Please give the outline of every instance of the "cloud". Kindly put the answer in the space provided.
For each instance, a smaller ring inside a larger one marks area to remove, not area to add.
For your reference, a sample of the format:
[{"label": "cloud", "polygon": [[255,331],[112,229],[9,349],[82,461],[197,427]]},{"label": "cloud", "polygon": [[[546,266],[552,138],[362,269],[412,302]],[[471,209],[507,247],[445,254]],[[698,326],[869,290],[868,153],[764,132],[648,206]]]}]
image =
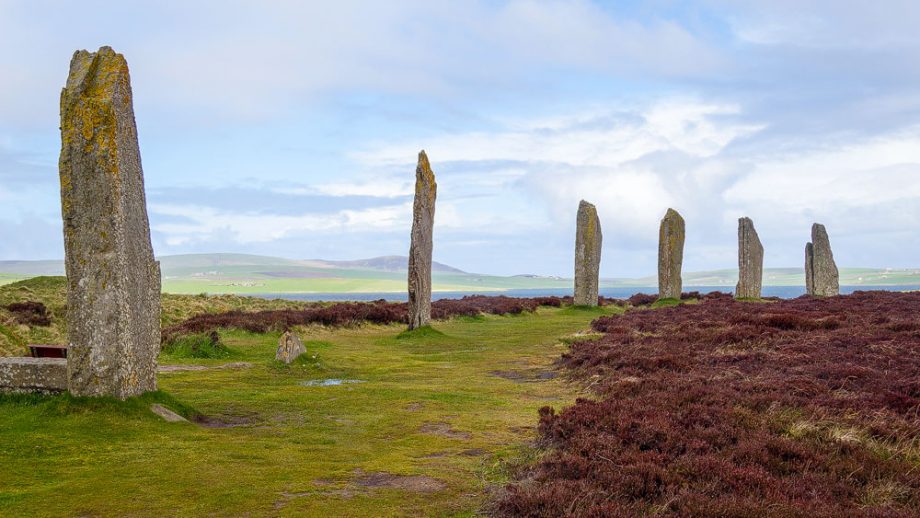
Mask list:
[{"label": "cloud", "polygon": [[[844,133],[808,145],[799,141],[791,147],[776,143],[771,135],[758,150],[761,134],[769,129],[768,124],[749,121],[736,105],[667,97],[647,106],[613,110],[593,105],[579,115],[514,119],[492,132],[479,131],[442,136],[430,142],[429,152],[435,171],[446,168],[445,185],[456,184],[453,174],[490,179],[489,168],[516,172],[496,190],[479,189],[486,214],[502,214],[510,191],[526,193],[519,220],[537,223],[532,228],[517,222],[524,235],[558,236],[561,244],[574,230],[574,213],[580,198],[596,203],[605,233],[605,249],[617,259],[605,263],[605,275],[652,274],[659,221],[666,208],[677,208],[688,221],[687,269],[731,268],[735,263],[737,217],[753,216],[775,267],[799,264],[802,244],[813,221],[825,222],[838,242],[837,254],[845,265],[888,265],[897,257],[905,266],[920,250],[915,230],[920,214],[920,127],[893,131],[871,137]],[[380,141],[352,155],[362,163],[404,164],[411,155],[409,143]],[[556,273],[567,271],[565,255],[556,261]],[[860,240],[874,242],[873,249],[852,246]],[[901,236],[897,241],[881,241],[868,236]],[[451,196],[450,190],[441,189],[442,196]],[[490,225],[488,216],[481,223]]]},{"label": "cloud", "polygon": [[[435,170],[439,171],[439,160],[449,165],[446,183],[456,183],[453,176],[481,162],[492,163],[496,172],[513,171],[506,182],[529,190],[548,202],[553,220],[568,222],[570,214],[582,197],[598,203],[601,214],[625,235],[637,238],[654,225],[668,206],[690,206],[714,185],[720,186],[733,173],[715,161],[700,162],[719,154],[730,142],[755,134],[762,126],[737,120],[738,106],[681,99],[668,99],[630,111],[614,111],[595,106],[579,115],[529,121],[515,120],[507,130],[449,135],[431,140],[428,147]],[[405,167],[411,144],[388,142],[378,144],[367,150],[354,153],[354,158],[362,163]],[[494,180],[494,173],[476,168],[472,176]],[[494,166],[503,162],[514,166],[501,168]]]},{"label": "cloud", "polygon": [[741,2],[710,2],[725,12],[735,13],[729,17],[734,33],[744,41],[764,45],[787,45],[818,48],[854,48],[877,49],[896,47],[920,47],[920,35],[916,30],[916,22],[920,15],[920,4],[911,0],[888,0],[872,3],[856,0],[748,0]]},{"label": "cloud", "polygon": [[406,250],[416,152],[427,149],[439,182],[436,258],[476,272],[569,274],[575,208],[582,197],[598,204],[606,234],[604,275],[650,274],[654,271],[658,220],[669,205],[683,212],[688,224],[687,269],[733,265],[737,216],[753,216],[766,246],[769,265],[800,265],[801,246],[814,219],[828,225],[840,264],[914,266],[920,251],[917,234],[920,97],[920,69],[904,65],[920,60],[919,8],[915,2],[789,1],[606,3],[583,0],[433,1],[379,2],[351,0],[327,5],[288,1],[53,2],[0,0],[0,45],[13,50],[0,55],[0,222],[18,248],[40,256],[59,251],[57,175],[58,98],[72,50],[112,44],[130,63],[157,252],[229,250],[344,259]]},{"label": "cloud", "polygon": [[0,56],[0,116],[8,120],[15,118],[22,124],[54,121],[57,94],[64,81],[69,58],[75,50],[109,44],[125,54],[131,67],[139,113],[160,113],[205,125],[218,125],[228,120],[248,122],[287,115],[292,109],[333,93],[370,91],[400,95],[471,99],[500,91],[513,94],[530,90],[548,67],[562,73],[580,71],[657,76],[699,76],[720,65],[717,51],[678,24],[661,18],[644,22],[620,19],[584,0],[516,0],[498,4],[486,1],[456,2],[416,0],[393,3],[353,0],[330,4],[238,1],[160,2],[130,5],[88,0],[80,3],[6,2],[0,7],[0,46],[19,49]]},{"label": "cloud", "polygon": [[[197,240],[208,240],[218,233],[231,236],[233,242],[241,244],[263,243],[295,235],[314,234],[339,234],[343,232],[376,231],[386,231],[407,226],[406,222],[411,221],[411,204],[403,204],[354,210],[343,210],[333,213],[307,213],[295,215],[287,215],[253,212],[225,211],[202,205],[178,205],[154,203],[150,205],[152,229],[162,235],[165,243],[170,246],[185,245]],[[159,217],[171,218],[167,221],[157,222]]]}]

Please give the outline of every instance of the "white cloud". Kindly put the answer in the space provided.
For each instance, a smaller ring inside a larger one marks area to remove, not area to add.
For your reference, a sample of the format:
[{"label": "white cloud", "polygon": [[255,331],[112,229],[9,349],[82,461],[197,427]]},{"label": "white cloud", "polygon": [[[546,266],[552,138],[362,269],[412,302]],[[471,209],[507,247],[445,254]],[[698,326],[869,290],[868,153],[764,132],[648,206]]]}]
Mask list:
[{"label": "white cloud", "polygon": [[383,198],[393,198],[407,196],[413,194],[414,190],[412,183],[404,179],[391,178],[386,180],[358,181],[351,183],[329,183],[310,186],[272,187],[271,191],[281,194],[302,195],[321,195],[335,197],[357,196]]},{"label": "white cloud", "polygon": [[836,149],[820,149],[792,156],[777,156],[756,164],[753,171],[725,193],[726,198],[742,202],[771,204],[785,210],[793,210],[807,208],[820,211],[843,207],[883,205],[893,201],[907,199],[920,199],[920,127],[913,130],[851,143]]},{"label": "white cloud", "polygon": [[[632,113],[612,113],[609,120],[595,112],[577,117],[551,120],[539,119],[530,124],[518,120],[510,131],[474,132],[442,136],[428,140],[427,151],[433,161],[511,160],[516,161],[562,163],[577,166],[617,166],[657,151],[679,150],[692,156],[705,157],[715,154],[731,141],[758,131],[763,126],[728,120],[718,120],[720,116],[737,114],[740,109],[736,105],[704,103],[690,100],[669,100]],[[407,164],[407,159],[414,156],[415,143],[381,142],[366,150],[353,153],[352,157],[364,164],[381,164],[400,166]]]},{"label": "white cloud", "polygon": [[354,0],[331,3],[218,1],[130,3],[114,6],[110,3],[89,0],[76,4],[57,4],[44,10],[32,2],[8,2],[0,7],[0,46],[18,50],[0,55],[0,117],[7,120],[18,119],[21,124],[54,123],[57,93],[65,80],[67,63],[76,46],[92,49],[107,43],[125,54],[131,68],[138,109],[216,126],[228,119],[245,121],[281,116],[321,95],[346,91],[372,91],[408,95],[468,97],[496,91],[527,92],[527,79],[542,68],[668,76],[681,75],[701,76],[719,65],[718,53],[677,23],[655,19],[645,22],[619,19],[584,0],[516,0],[498,5],[485,1],[451,2],[420,0],[384,2]]},{"label": "white cloud", "polygon": [[[579,200],[583,198],[596,203],[605,221],[620,234],[645,241],[653,240],[656,234],[650,231],[668,206],[695,208],[696,204],[730,180],[734,172],[722,161],[704,161],[717,155],[732,141],[755,134],[763,126],[737,121],[731,117],[739,114],[739,107],[729,104],[709,103],[685,99],[669,99],[630,111],[613,112],[594,106],[578,115],[510,121],[511,129],[448,135],[431,140],[427,149],[437,172],[439,162],[511,161],[520,164],[512,168],[494,167],[495,171],[512,171],[507,180],[529,189],[548,202],[548,210],[554,219],[567,225]],[[406,160],[413,156],[412,145],[398,142],[380,142],[367,150],[354,153],[354,158],[362,163],[407,167]],[[448,175],[447,182],[465,185],[478,183],[475,177],[494,181],[496,174],[493,170],[479,171],[465,174],[463,183]],[[541,212],[537,206],[529,211],[531,219]]]},{"label": "white cloud", "polygon": [[329,214],[278,215],[255,212],[230,212],[204,206],[160,204],[150,204],[150,211],[153,216],[179,217],[188,221],[152,223],[152,230],[164,234],[166,243],[172,245],[186,244],[198,240],[207,240],[218,234],[228,233],[237,244],[264,243],[303,233],[336,234],[351,232],[388,231],[405,227],[411,222],[411,204],[404,204],[355,210],[344,210]]},{"label": "white cloud", "polygon": [[916,30],[916,22],[920,15],[920,4],[913,0],[884,0],[873,2],[858,0],[747,0],[742,2],[734,1],[717,0],[710,2],[724,12],[735,13],[729,17],[735,34],[744,41],[764,45],[789,45],[818,48],[853,48],[876,49],[894,46],[901,47],[920,45],[920,35]]},{"label": "white cloud", "polygon": [[[605,247],[617,257],[632,256],[648,259],[633,250],[655,250],[658,223],[667,206],[679,209],[688,223],[687,268],[703,269],[733,266],[737,217],[752,216],[768,248],[768,257],[778,266],[799,264],[802,244],[813,221],[825,222],[845,247],[851,235],[875,242],[870,236],[911,234],[920,222],[920,127],[871,137],[843,134],[785,149],[783,145],[758,148],[758,133],[765,125],[742,121],[739,107],[725,103],[664,99],[647,107],[613,111],[594,105],[583,114],[508,120],[494,132],[479,131],[446,135],[430,141],[429,155],[437,172],[439,160],[451,164],[442,186],[476,185],[476,178],[492,178],[492,170],[514,170],[514,176],[494,189],[480,188],[486,208],[480,222],[484,235],[508,206],[509,192],[529,193],[507,228],[517,228],[525,235],[570,233],[578,201],[583,198],[597,205],[605,232]],[[361,162],[405,167],[414,147],[396,140],[377,143],[352,155]],[[897,243],[885,242],[871,250],[844,248],[838,254],[853,265],[887,264]],[[744,152],[735,151],[731,145],[745,139]],[[916,239],[900,242],[907,247],[919,247]],[[451,198],[451,189],[441,189],[440,197]],[[463,220],[467,228],[476,228],[471,218]],[[633,274],[640,265],[622,265]],[[651,262],[640,271],[654,271]],[[462,183],[451,177],[462,172]]]}]

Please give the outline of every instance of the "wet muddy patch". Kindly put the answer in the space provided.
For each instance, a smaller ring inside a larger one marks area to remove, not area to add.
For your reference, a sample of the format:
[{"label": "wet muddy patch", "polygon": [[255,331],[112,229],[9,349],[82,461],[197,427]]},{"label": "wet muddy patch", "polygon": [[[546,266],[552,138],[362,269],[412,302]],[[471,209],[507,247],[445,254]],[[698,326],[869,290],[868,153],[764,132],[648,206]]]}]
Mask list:
[{"label": "wet muddy patch", "polygon": [[491,375],[512,381],[516,383],[527,383],[544,381],[552,379],[557,376],[556,372],[548,370],[536,369],[529,369],[527,370],[495,370],[490,372]]},{"label": "wet muddy patch", "polygon": [[301,381],[299,385],[307,387],[322,387],[337,386],[351,384],[365,383],[367,380],[347,379],[318,379],[316,380],[309,380]]}]

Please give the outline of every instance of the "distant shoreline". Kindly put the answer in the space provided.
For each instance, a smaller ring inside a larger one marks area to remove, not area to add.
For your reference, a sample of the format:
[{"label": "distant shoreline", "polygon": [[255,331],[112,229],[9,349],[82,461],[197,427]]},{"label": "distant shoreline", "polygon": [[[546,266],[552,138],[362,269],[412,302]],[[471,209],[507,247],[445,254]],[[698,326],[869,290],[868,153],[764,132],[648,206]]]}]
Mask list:
[{"label": "distant shoreline", "polygon": [[[248,293],[239,295],[268,299],[278,299],[312,301],[370,301],[383,299],[389,301],[404,301],[408,298],[405,292],[368,292],[336,293],[272,293]],[[499,290],[491,289],[475,291],[434,291],[431,296],[434,300],[454,298],[477,294],[502,295],[513,297],[562,296],[571,295],[572,290],[565,288],[536,288],[532,289],[509,289]],[[876,285],[872,286],[854,285],[840,286],[841,294],[849,294],[858,291],[907,291],[920,290],[920,285]],[[657,287],[630,287],[600,288],[600,295],[612,298],[626,298],[636,293],[657,294]],[[794,298],[805,294],[805,286],[763,286],[763,297]],[[733,293],[732,287],[722,286],[684,286],[684,292],[697,291],[704,293],[715,291]]]}]

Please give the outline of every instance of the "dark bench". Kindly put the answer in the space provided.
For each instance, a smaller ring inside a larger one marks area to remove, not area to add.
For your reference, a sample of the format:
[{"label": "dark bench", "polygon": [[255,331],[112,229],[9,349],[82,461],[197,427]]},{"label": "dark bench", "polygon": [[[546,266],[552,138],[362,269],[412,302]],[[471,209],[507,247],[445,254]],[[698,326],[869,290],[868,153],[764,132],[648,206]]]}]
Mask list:
[{"label": "dark bench", "polygon": [[66,358],[68,346],[64,345],[32,344],[29,344],[28,347],[30,351],[30,355],[35,358]]}]

